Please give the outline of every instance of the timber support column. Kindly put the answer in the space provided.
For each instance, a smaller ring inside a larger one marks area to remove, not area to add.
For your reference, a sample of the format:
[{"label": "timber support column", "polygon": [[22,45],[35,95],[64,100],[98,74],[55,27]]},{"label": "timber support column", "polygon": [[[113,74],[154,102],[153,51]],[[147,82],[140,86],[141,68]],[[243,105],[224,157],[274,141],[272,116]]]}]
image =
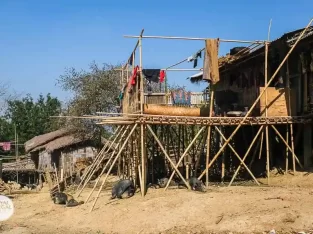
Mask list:
[{"label": "timber support column", "polygon": [[311,166],[312,166],[312,124],[306,124],[303,131],[303,147],[304,163],[304,167],[307,168]]}]

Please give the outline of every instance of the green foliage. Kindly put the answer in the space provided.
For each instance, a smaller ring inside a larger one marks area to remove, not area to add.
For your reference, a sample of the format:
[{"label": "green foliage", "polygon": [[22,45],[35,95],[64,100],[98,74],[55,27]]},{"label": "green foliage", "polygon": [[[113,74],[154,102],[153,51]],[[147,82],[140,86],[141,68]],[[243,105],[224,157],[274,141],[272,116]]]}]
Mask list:
[{"label": "green foliage", "polygon": [[58,99],[53,97],[49,93],[45,98],[42,94],[35,102],[29,94],[20,100],[11,100],[7,101],[6,119],[2,119],[4,127],[5,125],[9,125],[3,129],[11,129],[5,135],[8,140],[14,139],[14,126],[16,126],[16,130],[18,134],[19,138],[19,142],[23,143],[35,136],[50,132],[58,129],[59,126],[58,119],[50,118],[50,116],[59,115],[61,108],[61,103]]},{"label": "green foliage", "polygon": [[[69,106],[67,114],[72,116],[93,115],[97,112],[116,112],[116,107],[119,102],[118,98],[120,91],[120,71],[115,70],[116,66],[105,64],[101,67],[94,62],[90,66],[88,71],[78,71],[74,68],[67,69],[64,75],[61,75],[57,83],[66,91],[70,91],[75,95],[68,105]],[[96,136],[100,136],[100,130],[103,136],[107,133],[106,129],[102,129],[96,126],[93,121],[72,119],[66,123],[68,127],[79,135],[90,134]]]}]

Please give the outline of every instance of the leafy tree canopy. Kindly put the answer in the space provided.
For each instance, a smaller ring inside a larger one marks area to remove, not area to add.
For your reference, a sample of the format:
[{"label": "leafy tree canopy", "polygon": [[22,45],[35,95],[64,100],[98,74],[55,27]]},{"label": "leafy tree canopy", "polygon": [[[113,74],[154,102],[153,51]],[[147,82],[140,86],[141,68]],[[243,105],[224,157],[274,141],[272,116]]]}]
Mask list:
[{"label": "leafy tree canopy", "polygon": [[[68,115],[73,116],[93,115],[97,112],[116,112],[116,107],[119,102],[118,98],[120,91],[120,71],[116,70],[117,66],[106,64],[100,66],[93,62],[89,67],[89,71],[83,71],[85,70],[78,71],[74,68],[67,69],[64,75],[61,75],[58,80],[58,84],[61,86],[63,90],[72,92],[74,96],[68,105]],[[71,120],[67,122],[67,126],[71,128],[76,132],[80,134],[85,133],[92,134],[96,136],[99,136],[101,129],[95,125],[92,121],[86,120]],[[101,132],[106,133],[106,130]]]}]

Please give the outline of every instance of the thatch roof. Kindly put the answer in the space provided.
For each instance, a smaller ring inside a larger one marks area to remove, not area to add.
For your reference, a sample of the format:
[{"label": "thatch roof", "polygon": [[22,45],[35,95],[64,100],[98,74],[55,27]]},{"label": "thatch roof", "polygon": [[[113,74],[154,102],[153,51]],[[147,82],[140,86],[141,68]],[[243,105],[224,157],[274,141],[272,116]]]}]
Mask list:
[{"label": "thatch roof", "polygon": [[35,137],[26,142],[24,145],[26,153],[31,151],[34,149],[44,145],[45,144],[55,139],[63,136],[67,134],[68,134],[68,130],[64,129],[59,129],[59,130],[45,134],[38,136]]},{"label": "thatch roof", "polygon": [[7,163],[3,163],[3,170],[5,173],[5,171],[9,172],[10,171],[35,171],[35,165],[33,161],[29,158],[27,158],[25,159],[13,162]]},{"label": "thatch roof", "polygon": [[83,137],[85,138],[78,137],[73,134],[68,134],[55,139],[45,144],[32,149],[30,152],[34,152],[42,150],[45,150],[50,153],[56,150],[71,146],[80,143],[85,142],[92,139],[90,138],[92,137]]}]

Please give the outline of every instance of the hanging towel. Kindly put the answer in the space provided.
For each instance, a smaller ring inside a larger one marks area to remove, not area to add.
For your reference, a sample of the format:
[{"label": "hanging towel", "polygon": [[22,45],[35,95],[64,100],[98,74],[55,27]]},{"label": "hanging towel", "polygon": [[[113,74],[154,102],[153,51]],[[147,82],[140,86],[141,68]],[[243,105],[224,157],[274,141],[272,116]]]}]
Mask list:
[{"label": "hanging towel", "polygon": [[159,83],[157,82],[159,82],[160,72],[162,70],[158,69],[143,69],[142,72],[146,79],[150,81],[151,82]]},{"label": "hanging towel", "polygon": [[132,90],[132,85],[133,87],[136,83],[137,73],[139,69],[139,66],[136,66],[133,71],[132,76],[130,77],[128,86],[129,90],[128,92],[131,92]]},{"label": "hanging towel", "polygon": [[205,51],[204,67],[203,80],[209,81],[210,80],[214,86],[219,80],[219,75],[218,56],[218,39],[207,39],[205,43],[206,48]]},{"label": "hanging towel", "polygon": [[161,83],[164,82],[166,74],[164,70],[161,70],[160,73],[160,81]]}]

